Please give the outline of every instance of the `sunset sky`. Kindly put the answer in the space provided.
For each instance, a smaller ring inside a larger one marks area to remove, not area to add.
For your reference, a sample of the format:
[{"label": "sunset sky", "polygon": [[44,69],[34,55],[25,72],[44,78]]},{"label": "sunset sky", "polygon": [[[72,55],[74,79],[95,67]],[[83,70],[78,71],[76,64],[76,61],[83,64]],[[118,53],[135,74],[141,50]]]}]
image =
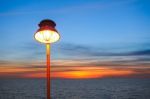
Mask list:
[{"label": "sunset sky", "polygon": [[44,19],[51,19],[55,21],[57,25],[56,28],[59,31],[61,38],[59,42],[52,44],[51,55],[52,63],[51,72],[51,76],[54,78],[66,78],[75,79],[92,78],[115,77],[143,77],[150,78],[150,0],[0,0],[0,67],[0,78],[9,77],[38,78],[45,77],[45,72],[46,68],[45,61],[45,45],[39,43],[35,41],[33,35],[37,31],[39,22]]}]

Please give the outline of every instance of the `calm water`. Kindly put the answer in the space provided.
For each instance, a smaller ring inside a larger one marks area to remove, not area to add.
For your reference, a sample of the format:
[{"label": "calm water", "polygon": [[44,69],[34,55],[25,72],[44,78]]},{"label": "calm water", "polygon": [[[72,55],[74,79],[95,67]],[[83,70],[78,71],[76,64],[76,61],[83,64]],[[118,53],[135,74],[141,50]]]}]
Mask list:
[{"label": "calm water", "polygon": [[[52,84],[51,93],[52,99],[150,99],[150,79],[133,79],[113,78],[109,78],[105,79],[102,79],[76,80],[54,79],[52,80]],[[44,79],[0,79],[0,99],[46,99],[45,94],[45,83],[46,83]]]}]

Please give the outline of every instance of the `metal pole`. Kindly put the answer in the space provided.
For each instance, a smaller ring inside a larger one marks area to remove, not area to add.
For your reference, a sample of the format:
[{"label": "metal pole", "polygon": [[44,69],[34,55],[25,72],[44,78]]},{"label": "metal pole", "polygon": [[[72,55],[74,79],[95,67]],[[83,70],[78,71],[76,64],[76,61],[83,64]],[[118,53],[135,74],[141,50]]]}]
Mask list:
[{"label": "metal pole", "polygon": [[47,65],[47,99],[50,99],[50,44],[46,44],[46,51]]}]

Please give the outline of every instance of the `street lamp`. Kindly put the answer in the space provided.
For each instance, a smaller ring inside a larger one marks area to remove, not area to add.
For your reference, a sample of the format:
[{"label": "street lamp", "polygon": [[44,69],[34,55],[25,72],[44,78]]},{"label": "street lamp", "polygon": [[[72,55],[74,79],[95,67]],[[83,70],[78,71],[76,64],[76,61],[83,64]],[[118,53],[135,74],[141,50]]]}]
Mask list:
[{"label": "street lamp", "polygon": [[34,37],[38,42],[46,44],[46,56],[47,62],[46,60],[47,68],[47,99],[50,99],[50,44],[55,42],[59,40],[60,39],[60,35],[59,34],[55,28],[56,24],[54,21],[47,19],[43,20],[42,20],[39,25],[39,27],[40,27],[34,35]]}]

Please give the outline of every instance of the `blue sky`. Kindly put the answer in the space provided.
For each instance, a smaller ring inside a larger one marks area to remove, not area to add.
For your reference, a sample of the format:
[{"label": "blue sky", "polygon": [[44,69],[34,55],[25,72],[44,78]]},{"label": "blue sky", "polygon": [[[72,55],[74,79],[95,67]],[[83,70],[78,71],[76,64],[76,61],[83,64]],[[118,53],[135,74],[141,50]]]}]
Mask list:
[{"label": "blue sky", "polygon": [[98,65],[102,64],[107,67],[109,62],[112,66],[112,64],[119,64],[120,66],[129,64],[127,67],[138,65],[142,66],[147,69],[150,69],[149,65],[150,63],[150,41],[149,43],[150,35],[150,1],[146,0],[0,0],[0,32],[1,36],[0,43],[0,60],[1,67],[5,63],[13,62],[17,63],[24,64],[25,62],[29,64],[33,62],[40,61],[44,62],[45,58],[45,46],[36,42],[33,38],[34,34],[38,28],[39,22],[44,19],[51,19],[55,21],[57,25],[56,27],[61,35],[61,39],[58,43],[52,44],[52,58],[56,66],[58,61],[62,61],[66,62],[65,65],[69,65],[69,61],[73,61],[74,64],[83,65],[77,60],[84,60],[83,64],[87,65],[93,64]]}]

